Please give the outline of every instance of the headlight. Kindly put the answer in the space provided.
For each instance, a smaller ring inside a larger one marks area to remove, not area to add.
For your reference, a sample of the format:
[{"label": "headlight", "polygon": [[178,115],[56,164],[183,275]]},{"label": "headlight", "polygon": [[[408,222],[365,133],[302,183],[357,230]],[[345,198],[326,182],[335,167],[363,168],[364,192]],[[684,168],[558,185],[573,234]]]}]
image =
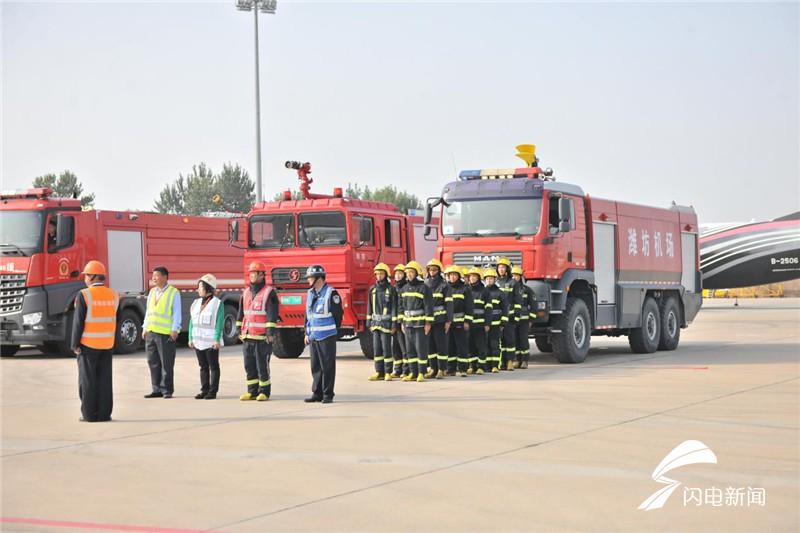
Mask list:
[{"label": "headlight", "polygon": [[32,313],[23,315],[23,324],[28,326],[32,326],[37,324],[41,322],[42,316],[42,312]]}]

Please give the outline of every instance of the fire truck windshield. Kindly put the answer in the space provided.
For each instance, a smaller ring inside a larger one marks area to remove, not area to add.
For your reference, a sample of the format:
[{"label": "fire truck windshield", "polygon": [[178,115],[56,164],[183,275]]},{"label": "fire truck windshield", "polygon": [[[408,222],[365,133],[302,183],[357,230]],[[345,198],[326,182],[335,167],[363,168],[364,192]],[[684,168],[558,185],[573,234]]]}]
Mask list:
[{"label": "fire truck windshield", "polygon": [[338,246],[347,243],[347,233],[344,213],[340,212],[307,212],[298,215],[299,235],[299,245],[314,248],[320,246]]},{"label": "fire truck windshield", "polygon": [[482,199],[454,200],[444,208],[442,220],[442,235],[447,236],[488,236],[511,235],[533,235],[537,233],[540,221],[542,200],[538,198],[513,198],[509,199]]},{"label": "fire truck windshield", "polygon": [[261,214],[252,216],[249,225],[249,246],[252,248],[280,248],[293,247],[295,244],[295,230],[294,215],[290,213],[286,214]]},{"label": "fire truck windshield", "polygon": [[4,255],[28,255],[41,252],[42,248],[44,212],[38,211],[5,211],[0,211],[0,251]]}]

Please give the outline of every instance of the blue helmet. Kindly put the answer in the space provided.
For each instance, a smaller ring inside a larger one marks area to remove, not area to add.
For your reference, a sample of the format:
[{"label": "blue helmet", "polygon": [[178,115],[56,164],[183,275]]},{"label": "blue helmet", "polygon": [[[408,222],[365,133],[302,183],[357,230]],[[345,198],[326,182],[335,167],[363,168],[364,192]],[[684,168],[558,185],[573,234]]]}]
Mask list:
[{"label": "blue helmet", "polygon": [[313,278],[322,277],[322,278],[326,277],[326,273],[324,267],[320,265],[312,265],[307,268],[306,274],[305,278],[315,277]]}]

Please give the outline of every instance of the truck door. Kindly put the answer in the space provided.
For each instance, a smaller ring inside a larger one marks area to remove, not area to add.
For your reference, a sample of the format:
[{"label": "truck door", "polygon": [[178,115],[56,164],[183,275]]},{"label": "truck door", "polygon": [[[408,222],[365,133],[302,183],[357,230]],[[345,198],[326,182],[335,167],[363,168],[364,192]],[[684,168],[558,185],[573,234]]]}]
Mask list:
[{"label": "truck door", "polygon": [[696,261],[696,248],[697,234],[693,233],[681,232],[681,246],[682,268],[681,283],[687,292],[695,293],[699,290],[696,286],[696,272],[697,268]]},{"label": "truck door", "polygon": [[384,219],[383,230],[383,238],[381,254],[379,260],[393,268],[396,264],[405,262],[405,255],[403,247],[402,236],[401,217],[388,217]]},{"label": "truck door", "polygon": [[62,314],[70,305],[73,298],[78,291],[84,287],[83,279],[80,274],[86,261],[86,248],[95,249],[95,235],[87,233],[87,214],[79,212],[67,212],[63,213],[52,213],[48,219],[48,225],[55,225],[56,233],[52,239],[46,239],[46,257],[44,269],[44,286],[47,293],[48,307],[48,315],[52,316]]},{"label": "truck door", "polygon": [[593,226],[593,252],[595,281],[597,288],[597,326],[610,326],[616,324],[616,254],[615,250],[616,236],[616,225],[594,221]]}]

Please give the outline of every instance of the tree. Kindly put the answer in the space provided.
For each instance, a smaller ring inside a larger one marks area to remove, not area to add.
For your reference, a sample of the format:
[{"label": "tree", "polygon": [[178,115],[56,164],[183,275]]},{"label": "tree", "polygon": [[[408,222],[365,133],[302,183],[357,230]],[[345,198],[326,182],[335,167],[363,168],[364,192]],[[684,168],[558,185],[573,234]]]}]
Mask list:
[{"label": "tree", "polygon": [[36,177],[33,181],[33,187],[38,188],[49,188],[53,190],[56,197],[67,198],[79,198],[82,206],[94,206],[95,194],[92,193],[83,195],[84,189],[83,185],[79,182],[76,175],[69,170],[65,170],[58,175],[52,173]]},{"label": "tree", "polygon": [[360,185],[348,183],[346,190],[345,195],[352,198],[385,202],[391,203],[398,207],[402,212],[407,214],[409,209],[421,209],[422,205],[418,197],[404,191],[400,191],[395,187],[391,185],[379,188],[373,191],[367,185],[362,189]]},{"label": "tree", "polygon": [[[254,184],[247,172],[237,164],[224,163],[222,172],[216,175],[204,162],[193,166],[191,172],[185,176],[180,174],[178,179],[163,188],[154,204],[154,208],[161,213],[191,215],[200,215],[207,212],[229,211],[234,212],[248,212],[256,199],[253,192]],[[220,206],[213,202],[214,195],[219,195],[223,201]]]}]

